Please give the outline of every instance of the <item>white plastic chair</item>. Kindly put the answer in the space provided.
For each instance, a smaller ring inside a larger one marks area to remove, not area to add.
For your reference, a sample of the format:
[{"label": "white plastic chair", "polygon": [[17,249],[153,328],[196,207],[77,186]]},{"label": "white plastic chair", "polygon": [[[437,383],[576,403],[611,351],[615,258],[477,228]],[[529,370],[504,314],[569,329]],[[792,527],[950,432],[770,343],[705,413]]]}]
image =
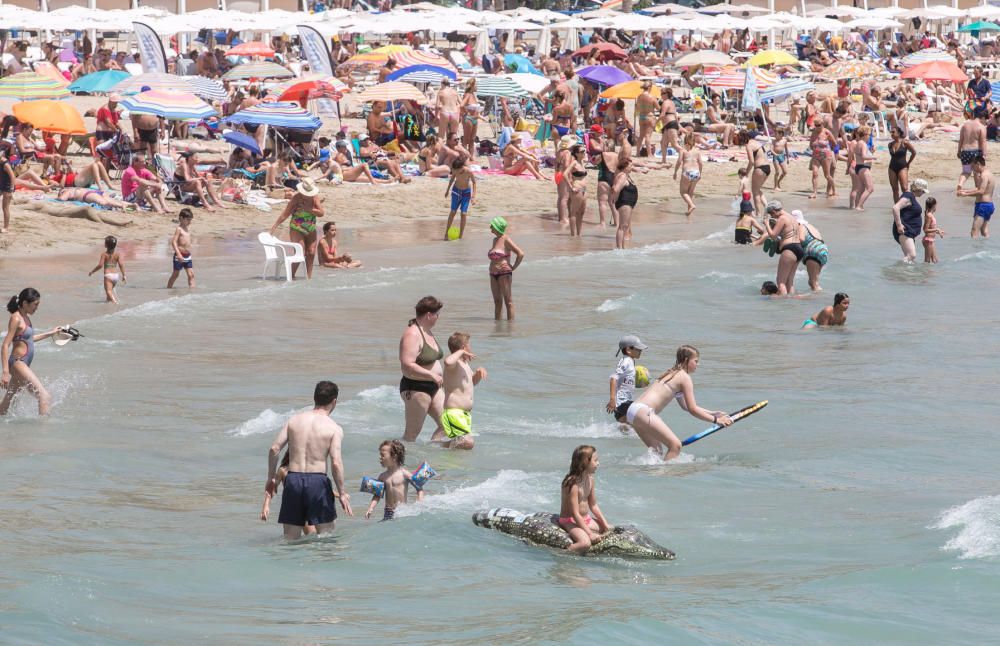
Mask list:
[{"label": "white plastic chair", "polygon": [[292,265],[305,263],[304,250],[301,244],[281,240],[267,232],[259,232],[258,239],[264,248],[265,256],[265,263],[261,279],[266,279],[268,268],[273,262],[274,266],[274,277],[278,278],[283,265],[286,281],[292,281]]}]

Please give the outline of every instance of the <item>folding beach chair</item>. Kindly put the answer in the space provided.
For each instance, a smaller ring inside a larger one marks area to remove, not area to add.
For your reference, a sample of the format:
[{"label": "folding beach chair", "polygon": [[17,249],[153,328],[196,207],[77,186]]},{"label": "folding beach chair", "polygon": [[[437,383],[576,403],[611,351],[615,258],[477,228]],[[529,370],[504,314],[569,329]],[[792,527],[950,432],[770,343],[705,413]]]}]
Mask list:
[{"label": "folding beach chair", "polygon": [[168,155],[160,154],[156,154],[153,161],[155,169],[159,178],[167,187],[167,196],[173,198],[177,201],[186,204],[191,203],[198,198],[195,194],[182,191],[181,186],[185,183],[176,178],[177,164],[176,160]]}]

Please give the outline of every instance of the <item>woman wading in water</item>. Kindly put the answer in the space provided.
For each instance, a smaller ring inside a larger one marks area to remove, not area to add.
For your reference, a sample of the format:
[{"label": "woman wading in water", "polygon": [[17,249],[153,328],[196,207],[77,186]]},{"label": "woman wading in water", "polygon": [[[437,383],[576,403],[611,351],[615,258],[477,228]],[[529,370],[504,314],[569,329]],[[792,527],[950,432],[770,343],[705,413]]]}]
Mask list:
[{"label": "woman wading in water", "polygon": [[50,405],[50,396],[30,367],[33,360],[36,342],[49,338],[61,330],[57,327],[47,332],[36,334],[29,316],[34,315],[40,305],[40,293],[32,288],[25,288],[16,296],[11,298],[7,306],[10,316],[7,334],[0,347],[2,358],[2,385],[7,391],[0,405],[0,415],[6,415],[14,397],[26,386],[38,399],[39,416],[48,415]]},{"label": "woman wading in water", "polygon": [[426,296],[415,305],[415,317],[409,321],[400,341],[399,358],[402,375],[399,388],[405,411],[405,427],[403,439],[407,441],[415,441],[421,432],[425,419],[429,414],[438,426],[431,440],[443,438],[444,433],[440,423],[440,417],[443,410],[444,394],[441,389],[443,378],[440,362],[444,355],[431,331],[438,319],[439,312],[444,304],[432,296]]}]

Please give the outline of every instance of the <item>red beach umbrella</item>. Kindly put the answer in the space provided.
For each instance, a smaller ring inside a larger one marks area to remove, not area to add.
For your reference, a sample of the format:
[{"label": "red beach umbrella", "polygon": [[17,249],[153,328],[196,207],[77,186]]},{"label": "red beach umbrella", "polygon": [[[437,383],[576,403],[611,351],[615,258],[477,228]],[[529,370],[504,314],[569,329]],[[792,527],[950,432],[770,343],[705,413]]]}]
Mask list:
[{"label": "red beach umbrella", "polygon": [[957,83],[963,83],[968,81],[968,76],[956,64],[945,61],[930,61],[909,68],[900,74],[901,78],[909,79],[910,78],[931,81],[941,81]]},{"label": "red beach umbrella", "polygon": [[275,50],[263,42],[246,42],[238,45],[232,48],[225,53],[226,56],[252,56],[273,57],[275,54]]},{"label": "red beach umbrella", "polygon": [[599,52],[598,60],[622,60],[627,59],[628,55],[623,49],[611,43],[603,42],[587,45],[573,52],[572,56],[589,56],[594,49]]}]

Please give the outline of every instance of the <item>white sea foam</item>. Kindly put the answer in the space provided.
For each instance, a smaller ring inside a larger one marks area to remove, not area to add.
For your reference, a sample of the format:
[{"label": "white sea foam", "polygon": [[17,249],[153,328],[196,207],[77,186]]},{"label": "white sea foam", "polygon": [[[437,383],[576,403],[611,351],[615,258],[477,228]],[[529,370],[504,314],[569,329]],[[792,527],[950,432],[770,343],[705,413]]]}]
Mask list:
[{"label": "white sea foam", "polygon": [[733,273],[717,271],[712,271],[701,275],[698,279],[708,279],[717,282],[726,281],[736,279],[744,279],[743,275]]},{"label": "white sea foam", "polygon": [[633,299],[634,295],[630,295],[625,297],[614,299],[607,299],[600,305],[596,309],[597,312],[604,313],[621,309],[624,307]]},{"label": "white sea foam", "polygon": [[651,449],[647,449],[643,454],[636,456],[626,458],[621,461],[624,464],[642,466],[662,466],[685,465],[699,463],[717,462],[717,458],[697,457],[689,453],[681,453],[677,458],[665,463],[660,455]]},{"label": "white sea foam", "polygon": [[944,544],[943,550],[959,552],[959,559],[976,559],[1000,557],[1000,495],[977,498],[964,504],[946,510],[931,528],[936,529],[944,529],[959,528],[958,534]]},{"label": "white sea foam", "polygon": [[960,256],[954,259],[954,262],[963,262],[973,260],[979,260],[996,261],[1000,260],[1000,253],[987,250],[980,251]]},{"label": "white sea foam", "polygon": [[266,409],[255,417],[242,423],[238,426],[226,432],[234,436],[245,437],[255,435],[271,433],[276,433],[287,421],[291,417],[299,411],[297,410],[291,410],[284,413],[278,413],[270,409]]},{"label": "white sea foam", "polygon": [[612,422],[598,421],[583,425],[574,425],[555,420],[516,418],[510,418],[504,421],[503,427],[494,431],[485,430],[484,434],[495,432],[499,434],[518,435],[541,437],[574,438],[612,438],[621,437],[622,433],[618,430],[619,424]]},{"label": "white sea foam", "polygon": [[555,508],[559,502],[556,495],[559,490],[559,474],[528,473],[518,470],[501,470],[494,476],[478,484],[462,487],[451,488],[433,479],[427,484],[425,501],[404,506],[397,510],[397,516],[414,516],[433,511],[462,511],[470,513],[480,509],[499,506],[507,506],[524,510]]}]

